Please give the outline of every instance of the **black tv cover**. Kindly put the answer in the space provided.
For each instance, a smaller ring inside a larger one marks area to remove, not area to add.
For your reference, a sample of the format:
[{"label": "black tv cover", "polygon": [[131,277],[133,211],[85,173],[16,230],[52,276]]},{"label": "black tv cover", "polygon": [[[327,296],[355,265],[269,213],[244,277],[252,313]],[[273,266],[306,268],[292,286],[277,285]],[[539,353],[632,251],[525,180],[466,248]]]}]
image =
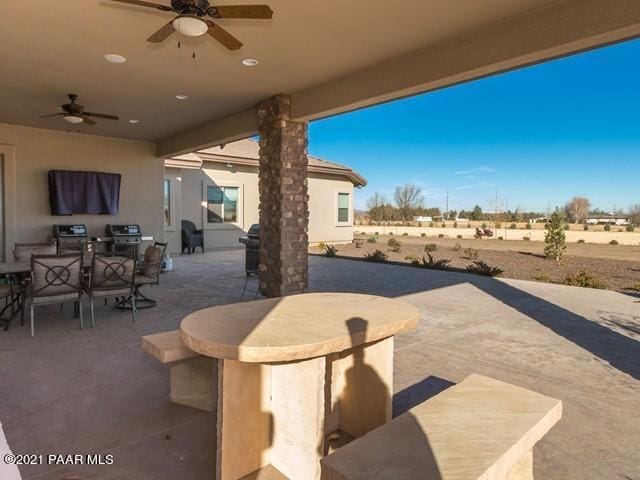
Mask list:
[{"label": "black tv cover", "polygon": [[52,170],[48,174],[51,215],[96,214],[114,215],[118,213],[121,175],[109,173],[78,171]]}]

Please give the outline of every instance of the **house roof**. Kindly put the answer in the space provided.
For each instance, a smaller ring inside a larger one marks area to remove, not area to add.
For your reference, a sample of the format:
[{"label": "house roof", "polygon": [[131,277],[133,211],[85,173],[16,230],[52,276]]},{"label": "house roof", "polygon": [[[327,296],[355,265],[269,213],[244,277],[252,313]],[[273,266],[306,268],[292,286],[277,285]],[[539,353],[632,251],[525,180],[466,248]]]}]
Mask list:
[{"label": "house roof", "polygon": [[[245,139],[222,146],[214,147],[189,154],[178,156],[165,161],[165,166],[184,168],[200,168],[203,161],[222,163],[231,163],[258,167],[259,159],[259,143],[252,139]],[[365,186],[368,180],[349,167],[308,155],[308,166],[309,172],[343,176],[347,178],[356,186]]]}]

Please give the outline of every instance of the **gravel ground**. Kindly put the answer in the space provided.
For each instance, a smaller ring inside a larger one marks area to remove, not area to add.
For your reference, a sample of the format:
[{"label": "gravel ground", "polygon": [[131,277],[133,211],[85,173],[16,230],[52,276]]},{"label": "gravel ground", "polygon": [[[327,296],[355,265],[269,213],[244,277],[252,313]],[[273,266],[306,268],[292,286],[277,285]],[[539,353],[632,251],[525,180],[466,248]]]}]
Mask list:
[{"label": "gravel ground", "polygon": [[[579,244],[568,245],[567,252],[560,264],[543,257],[544,244],[540,242],[486,240],[463,240],[430,237],[426,238],[403,236],[392,237],[402,243],[399,252],[391,252],[387,243],[391,236],[379,236],[376,243],[367,243],[368,236],[356,235],[356,239],[363,240],[362,247],[358,249],[355,244],[337,245],[337,256],[345,258],[362,258],[365,254],[379,249],[386,253],[390,262],[404,263],[410,265],[412,257],[420,259],[425,255],[424,244],[436,244],[438,249],[430,253],[436,259],[446,259],[451,261],[449,267],[453,270],[464,270],[473,260],[466,249],[477,250],[478,259],[492,266],[497,266],[505,272],[501,275],[507,278],[563,283],[567,275],[574,275],[585,272],[601,283],[604,288],[629,292],[634,287],[640,287],[640,247],[615,245]],[[321,249],[315,249],[314,253],[320,253]]]}]

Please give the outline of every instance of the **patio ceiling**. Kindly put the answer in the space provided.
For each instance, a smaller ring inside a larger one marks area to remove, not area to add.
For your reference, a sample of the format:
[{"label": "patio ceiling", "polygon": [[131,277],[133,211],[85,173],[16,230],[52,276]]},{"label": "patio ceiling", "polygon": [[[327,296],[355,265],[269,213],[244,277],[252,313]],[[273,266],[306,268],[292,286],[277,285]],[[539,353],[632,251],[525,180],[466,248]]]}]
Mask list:
[{"label": "patio ceiling", "polygon": [[[275,13],[272,21],[224,20],[219,22],[245,44],[243,50],[228,52],[209,38],[182,39],[182,49],[177,49],[177,35],[160,45],[149,45],[144,39],[172,17],[167,13],[100,0],[36,0],[4,2],[0,23],[0,56],[2,60],[0,122],[65,130],[69,125],[60,119],[39,119],[39,115],[53,111],[72,91],[89,110],[120,115],[120,122],[100,121],[95,127],[81,126],[82,132],[159,142],[159,155],[170,156],[243,138],[256,132],[255,104],[277,93],[293,94],[294,117],[303,120],[314,119],[436,88],[640,35],[640,3],[635,0],[421,0],[325,0],[321,1],[266,0]],[[108,64],[103,58],[105,53],[119,53],[129,60],[123,65]],[[258,58],[258,67],[243,67],[242,58]],[[175,94],[189,94],[190,100],[177,101]],[[217,4],[261,3],[223,0]],[[141,120],[137,125],[129,124],[128,119]],[[194,49],[198,58],[190,58]],[[156,0],[167,5],[170,0]]]}]

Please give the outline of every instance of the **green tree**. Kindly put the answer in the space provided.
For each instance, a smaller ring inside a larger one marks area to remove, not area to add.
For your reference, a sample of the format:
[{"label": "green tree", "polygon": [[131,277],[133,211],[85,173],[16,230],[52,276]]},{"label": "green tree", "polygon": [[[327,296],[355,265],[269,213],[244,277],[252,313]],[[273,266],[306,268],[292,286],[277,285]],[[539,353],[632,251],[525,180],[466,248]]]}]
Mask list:
[{"label": "green tree", "polygon": [[554,258],[558,263],[561,259],[566,249],[565,220],[563,213],[556,208],[546,225],[545,240],[545,246],[544,253],[547,258]]},{"label": "green tree", "polygon": [[483,219],[483,213],[482,209],[479,205],[475,205],[471,213],[471,220],[477,221]]}]

